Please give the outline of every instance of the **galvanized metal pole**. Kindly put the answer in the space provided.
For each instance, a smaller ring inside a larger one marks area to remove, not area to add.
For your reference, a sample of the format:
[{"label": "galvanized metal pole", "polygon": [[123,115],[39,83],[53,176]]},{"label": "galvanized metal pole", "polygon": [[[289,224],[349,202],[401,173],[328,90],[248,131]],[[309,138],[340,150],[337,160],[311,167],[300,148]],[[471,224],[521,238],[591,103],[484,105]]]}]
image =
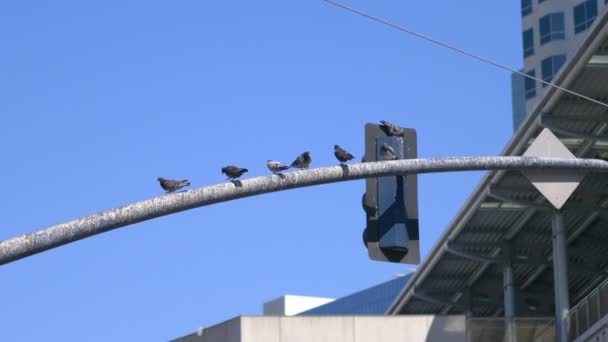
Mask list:
[{"label": "galvanized metal pole", "polygon": [[473,309],[472,295],[472,291],[471,287],[466,287],[463,294],[466,307],[465,312],[465,329],[466,341],[472,341],[473,336],[473,332],[472,327],[473,322],[472,320],[474,316]]},{"label": "galvanized metal pole", "polygon": [[552,222],[553,261],[554,284],[555,300],[555,312],[556,340],[559,342],[568,342],[568,322],[569,304],[568,281],[567,265],[566,234],[562,213],[556,212],[553,217]]},{"label": "galvanized metal pole", "polygon": [[297,188],[373,177],[440,172],[484,170],[525,170],[544,169],[579,170],[601,172],[608,172],[608,162],[591,159],[525,157],[464,157],[398,160],[352,164],[344,167],[338,166],[328,167],[285,173],[281,176],[275,175],[245,179],[236,184],[228,182],[190,190],[185,192],[169,194],[115,208],[60,224],[0,242],[0,265],[7,263],[57,247],[118,228],[158,217],[212,204],[268,193]]},{"label": "galvanized metal pole", "polygon": [[503,274],[504,307],[505,331],[505,342],[517,342],[517,337],[515,321],[515,298],[514,277],[512,263],[512,255],[510,245],[506,244],[503,248],[504,253]]}]

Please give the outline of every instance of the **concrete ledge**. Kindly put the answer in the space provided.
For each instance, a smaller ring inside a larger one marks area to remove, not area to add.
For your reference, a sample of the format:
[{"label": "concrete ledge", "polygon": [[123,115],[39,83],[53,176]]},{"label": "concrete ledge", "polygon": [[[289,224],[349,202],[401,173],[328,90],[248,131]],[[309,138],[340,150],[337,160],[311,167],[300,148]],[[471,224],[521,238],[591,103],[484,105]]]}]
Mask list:
[{"label": "concrete ledge", "polygon": [[405,316],[247,316],[241,316],[193,334],[174,340],[174,342],[298,342],[321,341],[344,342],[363,342],[367,341],[382,342],[392,342],[396,341],[417,342],[447,341],[464,342],[466,335],[466,321],[464,315],[445,316],[423,315],[409,315]]}]

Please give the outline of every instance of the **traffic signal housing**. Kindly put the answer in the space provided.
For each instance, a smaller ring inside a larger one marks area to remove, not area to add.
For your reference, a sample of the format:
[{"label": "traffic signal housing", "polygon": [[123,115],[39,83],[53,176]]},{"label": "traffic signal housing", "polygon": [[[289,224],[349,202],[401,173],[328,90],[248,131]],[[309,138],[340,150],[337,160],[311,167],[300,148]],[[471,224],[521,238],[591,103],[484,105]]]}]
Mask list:
[{"label": "traffic signal housing", "polygon": [[[369,257],[374,260],[412,264],[418,264],[420,260],[417,185],[417,174],[370,178],[366,179],[366,191],[362,199],[362,203],[366,216],[367,225],[363,233],[363,240],[368,250]],[[400,135],[391,135],[379,125],[373,124],[365,124],[365,162],[384,160],[380,152],[383,144],[390,146],[395,152],[397,159],[410,159],[417,158],[417,137],[415,129],[403,128]]]}]

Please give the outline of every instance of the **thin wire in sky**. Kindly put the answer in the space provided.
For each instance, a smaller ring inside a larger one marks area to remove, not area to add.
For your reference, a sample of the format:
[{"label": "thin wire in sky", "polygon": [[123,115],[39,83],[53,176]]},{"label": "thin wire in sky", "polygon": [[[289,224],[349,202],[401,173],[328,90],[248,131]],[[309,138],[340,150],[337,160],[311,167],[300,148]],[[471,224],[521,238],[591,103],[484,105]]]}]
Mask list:
[{"label": "thin wire in sky", "polygon": [[379,18],[373,16],[332,0],[322,0],[324,1],[349,11],[383,24],[396,29],[410,34],[436,44],[489,64],[503,69],[540,82],[544,84],[589,101],[602,106],[608,108],[608,104],[568,89],[532,76],[520,71],[479,56],[473,54],[461,49],[435,39],[413,31]]}]

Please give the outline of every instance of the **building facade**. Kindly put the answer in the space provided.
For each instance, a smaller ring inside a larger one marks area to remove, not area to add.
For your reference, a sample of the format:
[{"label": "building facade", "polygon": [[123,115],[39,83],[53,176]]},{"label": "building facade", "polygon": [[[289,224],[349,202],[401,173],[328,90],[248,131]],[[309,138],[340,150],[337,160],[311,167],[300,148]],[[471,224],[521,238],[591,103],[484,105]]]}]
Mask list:
[{"label": "building facade", "polygon": [[[608,0],[521,0],[522,30],[523,60],[523,72],[547,82],[552,82],[567,60],[571,58],[578,49],[598,17],[602,15],[608,8]],[[516,130],[546,92],[548,86],[532,79],[514,73],[512,78],[513,120],[514,130]]]},{"label": "building facade", "polygon": [[413,275],[411,273],[334,300],[329,298],[286,295],[264,303],[264,316],[240,316],[207,328],[200,328],[197,332],[175,339],[174,342],[207,342],[230,341],[238,342],[273,341],[279,342],[328,340],[349,342],[354,341],[440,341],[465,341],[465,316],[455,316],[443,317],[432,315],[389,317],[384,314]]}]

